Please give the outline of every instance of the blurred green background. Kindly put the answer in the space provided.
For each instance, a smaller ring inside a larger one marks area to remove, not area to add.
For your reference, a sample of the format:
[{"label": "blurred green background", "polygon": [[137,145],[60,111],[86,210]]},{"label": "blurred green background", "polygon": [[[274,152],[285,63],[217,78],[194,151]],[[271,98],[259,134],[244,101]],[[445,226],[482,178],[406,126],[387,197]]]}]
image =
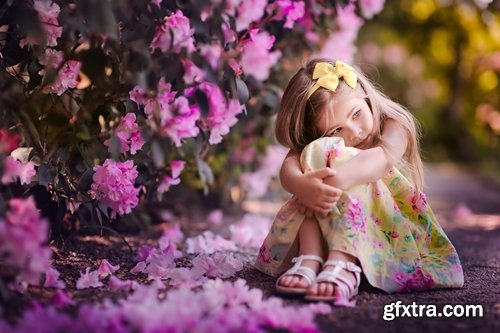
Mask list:
[{"label": "blurred green background", "polygon": [[425,0],[388,0],[383,11],[365,24],[360,31],[357,44],[358,50],[354,63],[360,66],[382,89],[391,98],[408,107],[419,120],[422,126],[422,151],[424,160],[431,162],[452,161],[471,166],[477,171],[500,181],[500,2],[481,1]]}]

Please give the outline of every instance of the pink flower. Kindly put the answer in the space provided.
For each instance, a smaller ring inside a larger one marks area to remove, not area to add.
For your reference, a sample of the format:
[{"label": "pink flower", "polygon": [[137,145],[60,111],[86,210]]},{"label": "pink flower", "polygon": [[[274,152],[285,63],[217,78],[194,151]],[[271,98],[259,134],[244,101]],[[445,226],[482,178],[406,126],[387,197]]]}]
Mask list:
[{"label": "pink flower", "polygon": [[65,288],[65,284],[63,281],[59,280],[60,273],[54,268],[53,267],[49,267],[47,271],[45,273],[45,281],[43,285],[45,287],[52,287],[60,289],[64,289]]},{"label": "pink flower", "polygon": [[180,53],[182,48],[186,48],[188,52],[192,52],[195,50],[193,34],[194,34],[194,29],[190,28],[190,19],[183,15],[182,10],[178,10],[169,17],[165,17],[162,25],[156,28],[156,32],[150,46],[152,50],[158,48],[165,53],[169,51],[171,46],[173,47],[173,52]]},{"label": "pink flower", "polygon": [[192,61],[188,59],[188,60],[184,61],[183,66],[184,64],[184,71],[185,73],[183,78],[187,85],[201,82],[204,78],[205,74],[203,70],[196,66]]},{"label": "pink flower", "polygon": [[[81,65],[80,62],[73,60],[67,60],[58,71],[57,76],[53,82],[43,88],[43,92],[48,93],[55,93],[59,96],[63,94],[67,89],[76,87],[78,82],[78,76]],[[44,54],[41,54],[39,59],[40,63],[46,67],[38,72],[41,75],[45,75],[47,69],[57,69],[63,61],[64,55],[62,51],[58,51],[48,48],[47,47]]]},{"label": "pink flower", "polygon": [[159,81],[157,87],[157,94],[156,98],[149,97],[143,89],[139,86],[135,86],[129,93],[129,98],[140,106],[144,106],[144,111],[147,117],[151,118],[157,105],[160,110],[168,109],[172,101],[174,101],[177,92],[171,90],[171,84],[165,82],[163,76]]},{"label": "pink flower", "polygon": [[271,219],[266,217],[253,214],[245,214],[242,219],[230,225],[231,239],[233,241],[241,246],[259,247],[263,242],[270,228],[272,223]]},{"label": "pink flower", "polygon": [[411,201],[413,211],[420,215],[425,215],[427,212],[427,201],[426,197],[424,193],[420,191],[418,192],[415,191],[411,196],[410,199],[410,203]]},{"label": "pink flower", "polygon": [[293,28],[294,22],[300,19],[304,16],[305,12],[305,3],[302,1],[279,0],[274,3],[270,4],[267,8],[267,13],[272,13],[272,11],[277,10],[277,13],[274,20],[282,20],[286,17],[286,21],[284,27],[289,29]]},{"label": "pink flower", "polygon": [[385,1],[386,0],[359,0],[359,4],[361,11],[362,14],[365,18],[369,19],[373,18],[373,16],[381,12],[384,7]]},{"label": "pink flower", "polygon": [[251,23],[260,19],[264,14],[265,8],[267,4],[268,0],[242,0],[238,8],[238,15],[236,19],[236,30],[239,32],[248,28]]},{"label": "pink flower", "polygon": [[257,28],[250,31],[250,40],[246,42],[242,52],[241,63],[243,70],[246,74],[254,76],[257,80],[262,81],[266,80],[269,76],[270,70],[277,62],[281,56],[281,52],[279,51],[269,52],[273,45],[276,38],[265,31],[260,33]]},{"label": "pink flower", "polygon": [[32,178],[36,175],[35,166],[33,162],[22,163],[22,162],[16,160],[10,156],[5,157],[4,172],[0,180],[0,183],[6,184],[11,183],[19,179],[21,184],[27,184],[31,183]]},{"label": "pink flower", "polygon": [[232,250],[236,250],[236,244],[233,242],[225,239],[218,235],[214,235],[211,231],[205,231],[203,234],[195,237],[189,238],[186,241],[187,250],[185,251],[188,253],[204,253],[209,254],[213,253],[217,251]]},{"label": "pink flower", "polygon": [[104,258],[101,262],[99,267],[98,270],[99,277],[104,278],[108,276],[109,275],[111,275],[117,271],[120,267],[119,265],[114,266],[105,259]]},{"label": "pink flower", "polygon": [[[48,46],[57,46],[57,38],[61,37],[63,28],[59,24],[58,20],[58,16],[60,12],[60,7],[54,2],[50,0],[34,0],[34,8],[38,15],[40,22],[45,33],[46,41]],[[27,38],[20,40],[20,46],[21,48],[27,45],[37,45],[41,42],[35,38],[31,36],[27,36]]]},{"label": "pink flower", "polygon": [[51,274],[51,270],[50,260],[52,252],[46,244],[48,236],[48,230],[49,226],[47,221],[41,217],[39,212],[32,197],[26,199],[14,198],[9,201],[9,210],[6,215],[6,220],[0,219],[0,256],[5,266],[14,267],[19,271],[16,277],[16,282],[21,283],[28,283],[38,285],[40,278],[43,273]]},{"label": "pink flower", "polygon": [[117,213],[121,215],[130,213],[131,211],[139,202],[138,195],[140,188],[135,188],[134,183],[138,173],[132,159],[125,162],[116,162],[107,158],[103,165],[94,167],[93,183],[89,192],[92,198],[100,201],[112,209],[112,213],[111,217],[115,218]]},{"label": "pink flower", "polygon": [[57,308],[63,308],[69,305],[73,305],[75,304],[73,300],[63,291],[61,290],[57,290],[51,300],[51,304],[55,306]]},{"label": "pink flower", "polygon": [[203,267],[195,265],[192,269],[183,267],[171,269],[168,274],[168,278],[170,279],[169,284],[174,287],[178,287],[183,286],[192,289],[200,286],[203,282],[208,279],[203,277],[205,270]]},{"label": "pink flower", "polygon": [[218,69],[220,65],[221,57],[223,50],[220,45],[216,44],[211,44],[213,45],[204,45],[200,47],[200,52],[202,56],[206,59],[212,68],[212,69],[216,70]]},{"label": "pink flower", "polygon": [[180,174],[184,168],[185,164],[185,161],[179,160],[172,160],[170,164],[172,178],[177,178],[181,175]]},{"label": "pink flower", "polygon": [[199,133],[199,129],[196,125],[197,120],[200,118],[200,111],[197,105],[190,105],[186,97],[182,96],[176,99],[170,104],[161,106],[164,107],[160,109],[160,114],[162,126],[161,130],[163,134],[168,136],[175,144],[179,148],[182,144],[182,139],[196,137]]},{"label": "pink flower", "polygon": [[250,199],[254,199],[262,197],[267,192],[271,179],[267,173],[267,172],[262,170],[258,170],[258,171],[251,173],[250,172],[242,173],[239,178],[240,183],[245,192],[246,197]]},{"label": "pink flower", "polygon": [[220,209],[214,209],[208,214],[206,219],[209,225],[217,226],[221,224],[222,224],[223,219],[224,215],[222,210]]},{"label": "pink flower", "polygon": [[236,272],[240,271],[243,267],[243,264],[231,254],[228,255],[220,252],[212,255],[200,255],[194,258],[192,261],[193,266],[199,266],[203,268],[207,277],[214,278],[228,278],[234,276]]},{"label": "pink flower", "polygon": [[166,247],[161,247],[161,242],[165,242],[174,243],[172,244],[178,243],[183,240],[184,236],[185,237],[183,232],[182,231],[179,223],[172,223],[174,224],[169,224],[169,226],[163,229],[163,232],[161,237],[159,241],[161,249]]},{"label": "pink flower", "polygon": [[[116,130],[116,136],[120,142],[120,152],[125,153],[130,150],[130,154],[134,154],[139,150],[140,150],[145,142],[142,137],[139,127],[136,122],[136,117],[134,113],[127,113],[121,120]],[[107,140],[103,142],[108,148],[110,151],[111,147],[111,140]]]},{"label": "pink flower", "polygon": [[96,288],[103,286],[103,284],[99,279],[99,272],[97,271],[91,271],[90,273],[90,269],[91,268],[87,267],[85,273],[80,273],[80,277],[77,281],[76,286],[77,289]]},{"label": "pink flower", "polygon": [[223,136],[229,133],[230,127],[237,123],[238,120],[236,116],[242,112],[242,107],[236,99],[229,99],[227,103],[223,93],[219,86],[215,84],[207,82],[204,82],[200,84],[199,88],[204,92],[208,99],[209,109],[209,114],[207,118],[207,122],[211,130],[209,141],[210,144],[216,144],[221,142]]},{"label": "pink flower", "polygon": [[0,129],[0,153],[5,152],[5,153],[9,153],[16,149],[18,145],[19,138],[17,134],[10,134],[8,130],[4,128]]},{"label": "pink flower", "polygon": [[117,291],[121,290],[128,291],[137,289],[138,285],[139,284],[135,281],[131,280],[122,280],[115,276],[111,276],[108,282],[108,286],[109,290],[113,291]]}]

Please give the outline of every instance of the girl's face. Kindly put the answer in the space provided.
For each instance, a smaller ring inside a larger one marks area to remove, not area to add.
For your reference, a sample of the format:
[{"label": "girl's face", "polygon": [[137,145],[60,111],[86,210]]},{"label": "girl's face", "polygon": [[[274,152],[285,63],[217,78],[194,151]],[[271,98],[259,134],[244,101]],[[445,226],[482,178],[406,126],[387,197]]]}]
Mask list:
[{"label": "girl's face", "polygon": [[320,116],[317,122],[318,130],[326,136],[343,138],[345,145],[362,149],[369,148],[373,138],[374,128],[374,124],[372,112],[364,98],[358,97],[351,94],[345,96],[340,95],[334,99],[333,107],[329,106]]}]

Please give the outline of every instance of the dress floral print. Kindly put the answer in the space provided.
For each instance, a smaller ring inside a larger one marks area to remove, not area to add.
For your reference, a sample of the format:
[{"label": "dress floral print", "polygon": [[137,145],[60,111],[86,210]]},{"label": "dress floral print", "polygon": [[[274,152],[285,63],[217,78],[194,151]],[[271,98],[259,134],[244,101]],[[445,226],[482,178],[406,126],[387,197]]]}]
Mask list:
[{"label": "dress floral print", "polygon": [[[415,190],[403,169],[398,170],[394,166],[386,176],[376,182],[356,186],[344,192],[336,205],[327,217],[316,216],[326,248],[345,252],[354,256],[358,259],[367,280],[371,285],[387,292],[406,292],[438,288],[457,288],[463,286],[463,272],[457,252],[438,223],[423,193]],[[299,213],[296,199],[291,197],[278,212],[270,231],[260,249],[256,262],[256,268],[269,275],[278,276],[291,266],[291,259],[298,255],[298,230],[305,216]],[[345,147],[342,139],[325,137],[317,140],[305,147],[301,155],[301,163],[303,170],[314,170],[326,166],[334,166],[349,160],[359,152],[357,148]]]}]

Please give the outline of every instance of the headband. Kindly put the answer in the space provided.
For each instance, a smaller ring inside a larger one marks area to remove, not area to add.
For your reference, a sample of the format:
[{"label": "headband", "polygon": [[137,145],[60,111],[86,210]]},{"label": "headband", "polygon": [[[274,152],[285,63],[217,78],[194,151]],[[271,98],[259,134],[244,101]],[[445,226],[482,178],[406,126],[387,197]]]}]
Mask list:
[{"label": "headband", "polygon": [[309,98],[318,88],[322,87],[334,92],[338,86],[340,78],[343,78],[347,85],[354,89],[357,83],[357,75],[354,68],[341,61],[337,60],[334,67],[332,64],[325,62],[320,62],[315,65],[312,78],[313,80],[317,80],[308,93],[307,98]]}]

